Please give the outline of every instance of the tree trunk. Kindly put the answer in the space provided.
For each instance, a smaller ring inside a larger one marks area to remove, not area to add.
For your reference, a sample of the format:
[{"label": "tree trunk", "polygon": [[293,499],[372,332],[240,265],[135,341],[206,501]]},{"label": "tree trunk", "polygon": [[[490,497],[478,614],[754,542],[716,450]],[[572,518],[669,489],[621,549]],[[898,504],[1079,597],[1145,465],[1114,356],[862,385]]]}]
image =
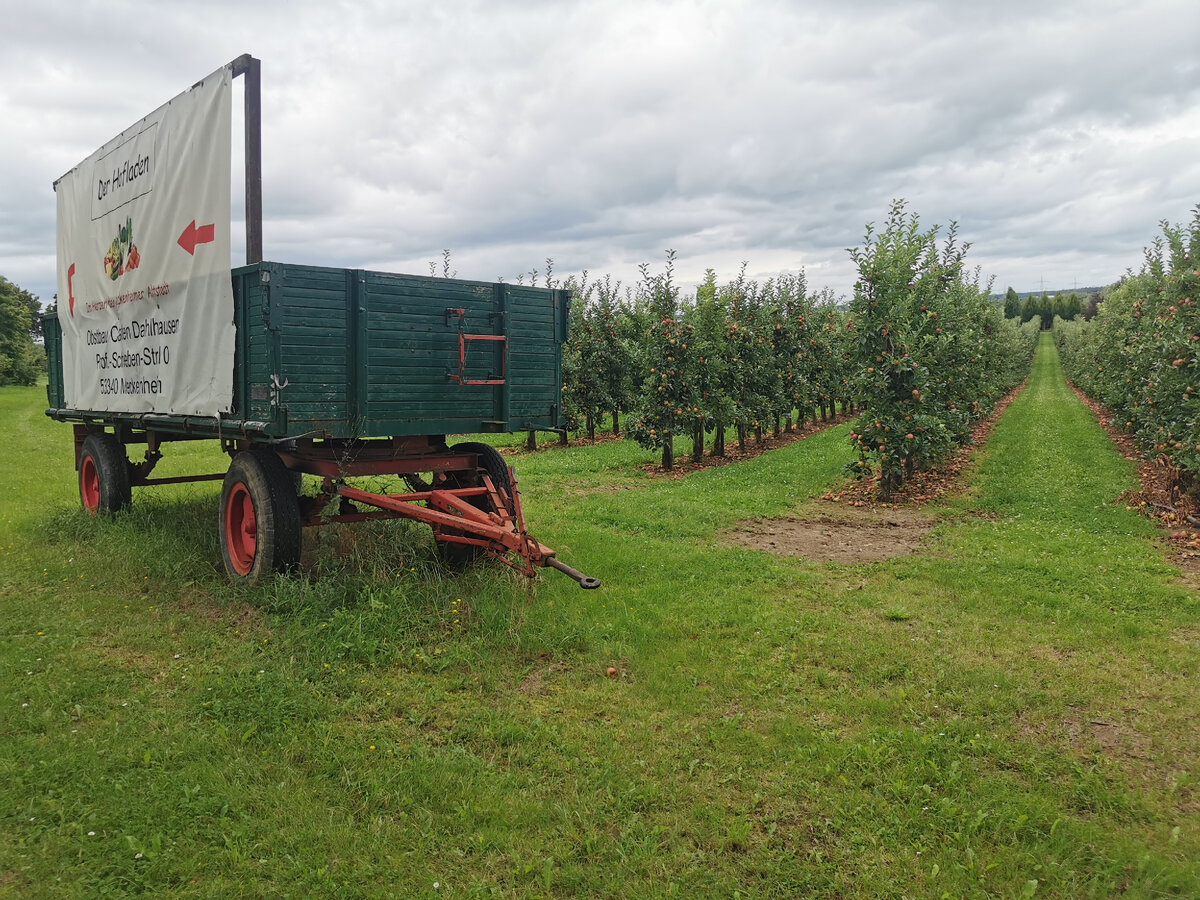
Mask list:
[{"label": "tree trunk", "polygon": [[617,409],[613,408],[611,412],[612,418],[612,435],[620,435],[619,414]]},{"label": "tree trunk", "polygon": [[673,469],[673,435],[669,433],[664,438],[662,450],[662,469],[669,470]]},{"label": "tree trunk", "polygon": [[820,417],[822,422],[828,422],[828,418],[829,419],[827,402],[823,399],[820,403]]},{"label": "tree trunk", "polygon": [[568,446],[569,443],[568,432],[565,425],[559,436],[559,444],[562,446]]},{"label": "tree trunk", "polygon": [[754,429],[755,444],[761,445],[763,438],[763,431],[761,426],[756,425]]},{"label": "tree trunk", "polygon": [[532,429],[527,432],[526,450],[531,451],[536,451],[537,445],[536,432]]},{"label": "tree trunk", "polygon": [[717,420],[715,424],[713,442],[711,455],[715,457],[725,457],[725,424]]},{"label": "tree trunk", "polygon": [[705,432],[702,418],[696,418],[693,428],[693,440],[692,461],[698,463],[702,461],[704,448],[704,436]]},{"label": "tree trunk", "polygon": [[595,442],[595,433],[596,423],[594,413],[589,411],[586,416],[586,430],[589,442]]},{"label": "tree trunk", "polygon": [[739,450],[744,452],[746,449],[747,430],[744,424],[739,423],[737,426],[737,431]]},{"label": "tree trunk", "polygon": [[781,433],[781,416],[777,414],[774,416],[773,431],[774,438],[779,438]]},{"label": "tree trunk", "polygon": [[788,433],[792,432],[793,428],[792,416],[790,414],[785,417],[785,429]]}]

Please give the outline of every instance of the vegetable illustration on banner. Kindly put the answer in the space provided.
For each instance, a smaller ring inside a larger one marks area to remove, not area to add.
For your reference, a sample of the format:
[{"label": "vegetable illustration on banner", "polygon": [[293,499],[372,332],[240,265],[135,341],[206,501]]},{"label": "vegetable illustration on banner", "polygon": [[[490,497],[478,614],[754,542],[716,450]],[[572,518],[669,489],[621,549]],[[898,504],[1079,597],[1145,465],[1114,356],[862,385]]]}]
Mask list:
[{"label": "vegetable illustration on banner", "polygon": [[58,292],[67,302],[62,316],[64,400],[70,408],[81,410],[214,416],[230,411],[232,403],[234,342],[232,281],[230,275],[230,223],[232,72],[226,65],[114,138],[56,182],[57,210]]},{"label": "vegetable illustration on banner", "polygon": [[127,272],[137,268],[140,263],[140,254],[132,236],[132,219],[127,218],[126,223],[121,226],[118,235],[112,242],[104,259],[104,269],[109,278],[114,281]]}]

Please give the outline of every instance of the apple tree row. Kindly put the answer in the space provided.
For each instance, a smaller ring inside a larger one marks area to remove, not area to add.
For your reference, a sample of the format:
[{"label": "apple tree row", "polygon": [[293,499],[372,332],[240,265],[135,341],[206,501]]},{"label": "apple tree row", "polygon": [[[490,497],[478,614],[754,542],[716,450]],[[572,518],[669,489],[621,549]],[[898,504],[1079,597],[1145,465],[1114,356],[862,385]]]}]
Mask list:
[{"label": "apple tree row", "polygon": [[1067,373],[1077,387],[1106,407],[1147,448],[1163,453],[1183,470],[1189,483],[1200,473],[1200,307],[1200,206],[1188,226],[1163,224],[1163,232],[1146,251],[1142,269],[1106,289],[1097,313],[1090,322],[1055,320],[1055,339]]},{"label": "apple tree row", "polygon": [[743,270],[731,283],[719,284],[713,270],[693,295],[683,296],[674,278],[674,254],[670,252],[661,273],[643,265],[638,286],[622,291],[618,283],[568,279],[567,284],[574,292],[571,335],[564,354],[564,406],[571,424],[593,436],[600,417],[611,416],[615,433],[621,411],[630,414],[629,434],[648,448],[660,450],[664,467],[673,466],[675,437],[686,436],[691,440],[693,458],[699,459],[710,439],[712,455],[724,456],[726,430],[732,428],[743,448],[751,433],[759,438],[767,428],[778,432],[793,427],[793,418],[828,417],[840,400],[844,408],[850,398],[851,385],[844,317],[827,294],[810,294],[803,275],[786,275],[761,283],[746,278]]},{"label": "apple tree row", "polygon": [[863,246],[849,252],[859,271],[850,308],[854,394],[864,408],[851,437],[859,458],[852,468],[861,476],[878,470],[882,490],[896,489],[912,474],[939,461],[953,448],[968,441],[973,424],[1027,375],[1041,322],[1037,317],[1023,324],[1004,317],[1002,308],[990,299],[990,285],[980,285],[978,271],[968,272],[963,261],[969,245],[961,243],[952,224],[944,241],[939,241],[939,227],[922,228],[917,215],[907,213],[903,201],[896,201],[882,230],[868,225]]}]

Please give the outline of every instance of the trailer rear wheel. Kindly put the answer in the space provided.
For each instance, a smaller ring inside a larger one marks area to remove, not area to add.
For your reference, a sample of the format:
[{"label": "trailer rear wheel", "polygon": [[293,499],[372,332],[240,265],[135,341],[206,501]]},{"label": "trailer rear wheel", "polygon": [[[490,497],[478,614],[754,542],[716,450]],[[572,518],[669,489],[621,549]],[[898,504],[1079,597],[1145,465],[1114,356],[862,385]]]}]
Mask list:
[{"label": "trailer rear wheel", "polygon": [[252,586],[270,572],[293,570],[299,562],[301,546],[301,523],[297,496],[291,475],[276,454],[268,448],[256,446],[235,455],[225,477],[221,496],[220,523],[222,554],[227,572],[233,580]]},{"label": "trailer rear wheel", "polygon": [[112,435],[105,433],[92,433],[85,438],[81,450],[79,462],[79,491],[83,507],[91,515],[116,512],[130,506],[131,492],[128,463],[123,446]]},{"label": "trailer rear wheel", "polygon": [[[482,473],[486,473],[497,490],[511,498],[512,488],[507,465],[499,452],[490,445],[473,442],[463,442],[450,448],[451,453],[476,453],[479,458],[479,468],[474,472],[452,472],[448,477],[454,487],[474,487],[483,485]],[[477,558],[483,551],[480,546],[438,541],[436,545],[439,556],[443,562],[452,568],[462,568]],[[492,504],[489,495],[482,495],[470,499],[471,504],[485,511],[491,511]]]}]

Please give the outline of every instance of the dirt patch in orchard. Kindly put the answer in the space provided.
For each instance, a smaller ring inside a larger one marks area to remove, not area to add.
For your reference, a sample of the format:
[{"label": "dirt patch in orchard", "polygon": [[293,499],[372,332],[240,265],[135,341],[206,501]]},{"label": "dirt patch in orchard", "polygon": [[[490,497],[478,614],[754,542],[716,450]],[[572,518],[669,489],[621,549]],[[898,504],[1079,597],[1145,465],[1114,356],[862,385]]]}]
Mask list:
[{"label": "dirt patch in orchard", "polygon": [[934,469],[917,473],[902,488],[884,499],[880,494],[877,476],[847,482],[840,489],[823,494],[820,511],[800,516],[740,523],[726,538],[732,543],[754,549],[823,561],[851,564],[873,562],[912,554],[920,550],[926,537],[938,519],[921,511],[923,506],[966,489],[973,453],[985,443],[1001,414],[1024,387],[1023,383],[998,403],[990,416],[974,425],[971,443],[959,449]]},{"label": "dirt patch in orchard", "polygon": [[1149,738],[1127,723],[1083,716],[1075,713],[1058,722],[1017,720],[1018,731],[1022,736],[1040,743],[1048,741],[1065,745],[1077,758],[1086,759],[1098,752],[1119,763],[1130,772],[1136,771],[1150,759],[1151,743]]},{"label": "dirt patch in orchard", "polygon": [[1090,738],[1107,756],[1119,756],[1135,759],[1147,759],[1149,743],[1149,739],[1124,723],[1093,719],[1068,718],[1062,724],[1071,745],[1078,747],[1083,739]]},{"label": "dirt patch in orchard", "polygon": [[263,612],[244,603],[234,602],[223,604],[215,602],[207,596],[197,591],[187,591],[179,596],[174,607],[181,613],[195,617],[207,623],[229,627],[250,632],[265,628],[266,622]]},{"label": "dirt patch in orchard", "polygon": [[850,564],[873,562],[911,554],[919,549],[937,520],[911,509],[843,508],[832,514],[823,514],[808,518],[793,517],[743,522],[725,537],[730,543],[757,550],[807,558],[817,561]]}]

